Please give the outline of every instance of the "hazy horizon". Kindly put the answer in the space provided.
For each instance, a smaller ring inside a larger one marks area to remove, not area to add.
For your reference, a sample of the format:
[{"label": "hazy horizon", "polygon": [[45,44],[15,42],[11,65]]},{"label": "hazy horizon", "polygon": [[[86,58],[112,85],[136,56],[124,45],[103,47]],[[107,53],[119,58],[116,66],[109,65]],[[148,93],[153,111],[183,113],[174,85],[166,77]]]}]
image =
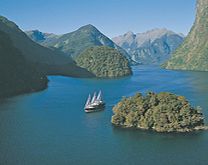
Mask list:
[{"label": "hazy horizon", "polygon": [[28,0],[17,1],[19,6],[15,5],[16,0],[1,0],[0,5],[1,15],[2,15],[15,22],[23,31],[32,30],[39,30],[43,32],[62,34],[73,31],[84,25],[91,24],[98,28],[104,34],[111,38],[125,33],[129,31],[136,33],[146,32],[146,31],[157,28],[165,28],[173,31],[177,33],[183,33],[185,36],[189,32],[194,21],[195,13],[195,0],[185,0],[174,0],[170,1],[164,0],[142,0],[138,1],[134,0],[127,1],[111,0],[92,0],[88,2],[85,0],[50,0],[52,1],[47,0],[43,1],[39,0],[34,1]]}]

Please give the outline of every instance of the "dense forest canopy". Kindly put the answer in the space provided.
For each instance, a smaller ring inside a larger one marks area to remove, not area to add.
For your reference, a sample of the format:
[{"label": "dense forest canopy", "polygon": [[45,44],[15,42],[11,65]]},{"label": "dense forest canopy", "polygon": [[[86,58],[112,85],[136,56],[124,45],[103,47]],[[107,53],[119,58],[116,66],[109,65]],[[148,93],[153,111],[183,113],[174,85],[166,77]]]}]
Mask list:
[{"label": "dense forest canopy", "polygon": [[192,107],[185,97],[176,95],[171,93],[163,92],[158,94],[150,92],[145,96],[138,92],[135,96],[128,98],[123,98],[113,109],[114,114],[112,117],[112,123],[118,126],[138,128],[154,130],[158,132],[187,132],[199,129],[204,129],[204,118],[200,108],[199,107],[195,108]]}]

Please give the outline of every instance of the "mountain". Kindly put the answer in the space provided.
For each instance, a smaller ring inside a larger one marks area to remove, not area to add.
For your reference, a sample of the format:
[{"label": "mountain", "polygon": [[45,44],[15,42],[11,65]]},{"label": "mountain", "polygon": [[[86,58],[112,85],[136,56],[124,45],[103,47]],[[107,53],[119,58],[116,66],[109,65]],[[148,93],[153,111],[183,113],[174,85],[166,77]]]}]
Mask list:
[{"label": "mountain", "polygon": [[[130,60],[131,59],[127,52],[123,49],[117,45],[110,39],[100,32],[97,28],[92,25],[88,25],[84,26],[73,32],[65,34],[59,36],[55,35],[55,39],[54,37],[50,40],[44,35],[45,33],[35,33],[34,30],[31,36],[31,32],[26,32],[27,35],[32,39],[37,42],[37,41],[43,45],[49,47],[54,47],[59,50],[60,50],[69,56],[73,57],[74,58],[88,48],[95,46],[107,46],[118,50],[125,56]],[[39,42],[42,40],[36,39],[41,37],[43,42]],[[43,34],[43,35],[41,35],[39,34]]]},{"label": "mountain", "polygon": [[207,40],[208,32],[208,0],[197,0],[197,12],[195,21],[193,27],[192,27],[190,32],[183,43],[176,51],[173,55],[171,59],[166,63],[163,66],[168,69],[192,70],[201,71],[208,71],[208,38]]},{"label": "mountain", "polygon": [[0,98],[5,97],[11,96],[23,93],[36,91],[41,90],[47,87],[47,83],[48,81],[46,76],[42,74],[34,67],[27,61],[25,60],[20,51],[16,48],[14,46],[8,34],[0,30]]},{"label": "mountain", "polygon": [[171,55],[172,51],[173,53],[177,47],[183,42],[184,38],[184,36],[180,34],[177,34],[169,30],[165,29],[154,29],[144,33],[140,33],[134,34],[134,33],[130,31],[123,35],[116,37],[112,39],[115,43],[121,47],[126,50],[133,60],[139,63],[146,64],[160,64],[169,59]]},{"label": "mountain", "polygon": [[75,62],[69,57],[68,57],[63,53],[54,49],[50,49],[42,46],[34,42],[22,31],[19,28],[15,23],[2,16],[0,16],[0,30],[5,33],[8,34],[14,46],[15,47],[19,50],[24,58],[39,69],[42,73],[49,75],[62,75],[78,77],[87,77],[94,76],[86,70],[77,66]]},{"label": "mountain", "polygon": [[131,75],[132,73],[130,65],[128,59],[121,54],[118,50],[109,47],[103,46],[96,46],[87,49],[75,58],[78,65],[86,69],[96,75],[96,77],[105,78],[121,77],[124,76]]},{"label": "mountain", "polygon": [[40,44],[47,44],[47,42],[52,42],[60,37],[61,37],[61,35],[57,35],[52,33],[44,33],[38,30],[33,30],[29,31],[25,31],[25,32],[28,36],[30,38],[35,42],[39,43]]}]

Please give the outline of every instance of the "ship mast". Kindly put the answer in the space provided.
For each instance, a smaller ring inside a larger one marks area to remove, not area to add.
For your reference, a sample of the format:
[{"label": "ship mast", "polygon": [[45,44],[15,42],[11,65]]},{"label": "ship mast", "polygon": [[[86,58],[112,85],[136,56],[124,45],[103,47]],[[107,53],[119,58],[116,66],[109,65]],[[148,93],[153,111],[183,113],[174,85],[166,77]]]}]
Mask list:
[{"label": "ship mast", "polygon": [[96,92],[95,92],[91,101],[91,103],[94,103],[96,100]]},{"label": "ship mast", "polygon": [[89,104],[91,99],[91,95],[89,94],[87,101],[85,105],[86,108]]},{"label": "ship mast", "polygon": [[96,100],[99,101],[103,100],[102,99],[101,96],[101,92],[100,90]]}]

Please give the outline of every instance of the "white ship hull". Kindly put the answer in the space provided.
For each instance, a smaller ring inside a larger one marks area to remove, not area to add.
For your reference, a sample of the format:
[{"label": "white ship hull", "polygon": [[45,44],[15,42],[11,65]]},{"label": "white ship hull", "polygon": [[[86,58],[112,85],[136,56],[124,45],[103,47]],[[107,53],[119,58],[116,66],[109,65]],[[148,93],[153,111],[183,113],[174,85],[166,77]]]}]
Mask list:
[{"label": "white ship hull", "polygon": [[103,111],[105,107],[105,105],[106,104],[102,103],[101,104],[87,107],[85,108],[85,112],[88,113],[100,111]]}]

